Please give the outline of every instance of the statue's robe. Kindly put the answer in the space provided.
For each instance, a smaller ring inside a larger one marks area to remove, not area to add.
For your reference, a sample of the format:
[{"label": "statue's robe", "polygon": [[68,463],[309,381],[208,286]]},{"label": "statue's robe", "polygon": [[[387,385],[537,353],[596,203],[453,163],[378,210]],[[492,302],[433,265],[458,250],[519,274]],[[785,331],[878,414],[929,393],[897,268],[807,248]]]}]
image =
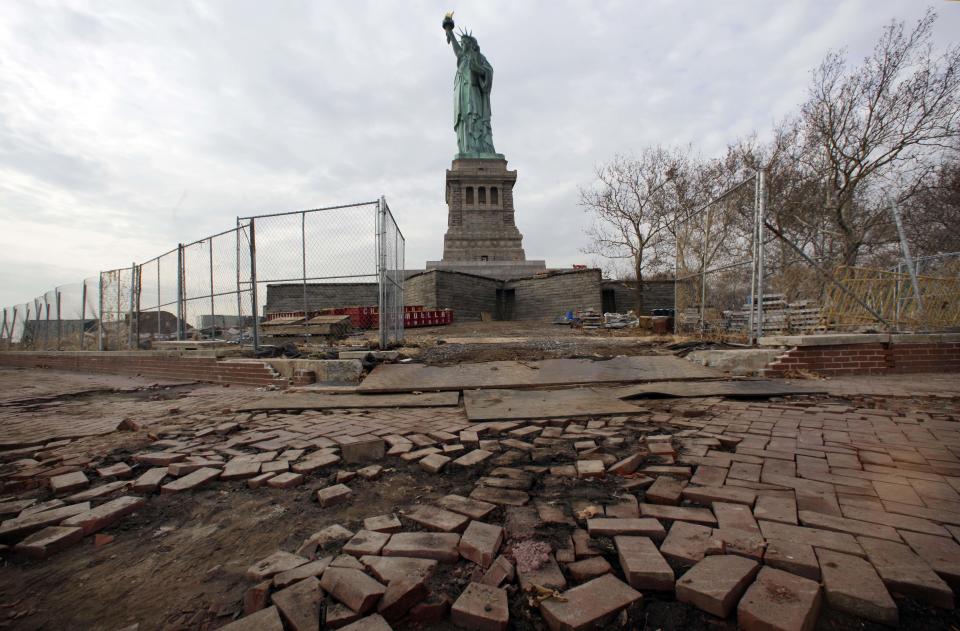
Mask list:
[{"label": "statue's robe", "polygon": [[463,51],[458,56],[458,66],[455,78],[454,91],[454,127],[457,133],[458,146],[461,153],[495,153],[492,137],[490,94],[492,89],[493,71],[492,67],[482,54]]}]

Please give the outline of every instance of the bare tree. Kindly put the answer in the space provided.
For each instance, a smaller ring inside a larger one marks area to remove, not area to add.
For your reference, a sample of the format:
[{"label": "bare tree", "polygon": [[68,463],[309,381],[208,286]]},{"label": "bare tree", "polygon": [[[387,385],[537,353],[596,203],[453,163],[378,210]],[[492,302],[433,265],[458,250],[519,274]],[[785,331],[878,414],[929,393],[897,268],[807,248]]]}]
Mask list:
[{"label": "bare tree", "polygon": [[809,97],[801,109],[800,128],[806,165],[824,185],[822,209],[839,238],[840,260],[847,265],[855,265],[864,248],[889,242],[896,237],[890,229],[887,200],[891,182],[895,182],[901,198],[917,190],[960,132],[960,46],[951,46],[942,56],[934,56],[930,38],[937,15],[930,9],[910,32],[902,21],[894,21],[885,28],[872,53],[858,67],[848,71],[843,50],[830,52],[813,74]]},{"label": "bare tree", "polygon": [[664,265],[664,246],[670,235],[671,226],[689,207],[689,150],[656,147],[643,150],[638,157],[617,157],[596,169],[596,181],[593,186],[580,189],[580,203],[594,219],[588,233],[590,244],[582,251],[609,259],[629,260],[631,273],[636,283],[636,311],[642,309],[644,276],[648,269],[656,270]]},{"label": "bare tree", "polygon": [[908,235],[918,256],[955,252],[960,251],[960,160],[953,159],[940,166],[928,185],[916,194],[905,208],[908,219],[905,223]]}]

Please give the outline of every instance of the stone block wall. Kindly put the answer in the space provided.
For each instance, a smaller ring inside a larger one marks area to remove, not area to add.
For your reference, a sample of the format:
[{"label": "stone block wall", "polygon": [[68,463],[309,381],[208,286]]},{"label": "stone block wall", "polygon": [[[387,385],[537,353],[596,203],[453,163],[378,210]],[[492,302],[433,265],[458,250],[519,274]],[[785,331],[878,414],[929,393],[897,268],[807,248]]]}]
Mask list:
[{"label": "stone block wall", "polygon": [[[355,306],[374,306],[378,304],[379,292],[377,282],[369,283],[308,283],[306,287],[306,298],[309,309]],[[304,291],[302,284],[268,284],[265,313],[272,313],[284,311],[303,311]]]},{"label": "stone block wall", "polygon": [[599,269],[586,269],[561,272],[538,278],[530,278],[507,281],[504,288],[514,290],[513,320],[550,320],[571,310],[590,308],[600,310],[602,305],[601,287],[602,275]]},{"label": "stone block wall", "polygon": [[674,307],[674,280],[644,281],[643,286],[643,298],[638,312],[636,305],[636,281],[606,280],[603,283],[603,289],[613,291],[615,298],[615,311],[623,313],[633,309],[638,315],[648,316],[655,309],[665,309]]},{"label": "stone block wall", "polygon": [[461,321],[480,320],[483,312],[489,313],[494,317],[496,310],[496,299],[497,289],[502,286],[502,281],[489,278],[456,272],[429,272],[436,276],[436,306],[442,308],[450,308],[454,310],[453,316],[455,321]]}]

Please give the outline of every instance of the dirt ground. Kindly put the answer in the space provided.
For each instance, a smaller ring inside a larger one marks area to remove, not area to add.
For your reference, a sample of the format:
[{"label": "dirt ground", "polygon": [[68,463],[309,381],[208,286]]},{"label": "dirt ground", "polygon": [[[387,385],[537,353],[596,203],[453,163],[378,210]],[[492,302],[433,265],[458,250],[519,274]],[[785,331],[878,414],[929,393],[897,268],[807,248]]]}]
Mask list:
[{"label": "dirt ground", "polygon": [[[316,491],[334,483],[338,468],[307,475],[306,484],[290,489],[249,489],[244,482],[217,482],[198,490],[172,495],[153,495],[141,510],[102,532],[115,538],[99,548],[90,537],[44,561],[29,560],[17,555],[5,555],[0,573],[0,629],[95,629],[108,631],[139,623],[139,631],[158,629],[217,629],[242,614],[244,593],[252,584],[243,574],[252,563],[278,550],[293,551],[311,534],[335,523],[357,532],[367,517],[401,512],[412,504],[428,502],[450,493],[468,496],[483,468],[431,475],[412,462],[389,457],[383,477],[372,482],[357,478],[350,482],[354,495],[348,504],[322,509],[314,498]],[[10,413],[30,413],[33,425],[56,424],[67,418],[123,407],[123,414],[144,422],[142,431],[112,431],[74,439],[70,444],[73,453],[86,455],[94,467],[124,461],[153,442],[155,436],[192,436],[198,427],[236,419],[231,409],[262,394],[251,389],[169,384],[157,387],[148,380],[120,378],[97,379],[69,373],[0,370],[0,391],[8,393],[0,410],[0,440]],[[644,606],[631,609],[625,627],[633,629],[735,629],[735,622],[719,620],[664,594],[644,592]],[[540,500],[556,499],[573,506],[614,503],[620,491],[611,479],[584,484],[572,479],[547,476],[536,481],[529,493]],[[956,415],[960,409],[957,398],[946,398],[950,385],[943,397],[895,399],[849,395],[802,397],[801,405],[846,405]],[[900,598],[901,629],[960,629],[960,616]],[[707,409],[715,400],[659,400],[640,403],[645,419],[660,414],[694,418],[688,410]],[[454,600],[473,575],[472,564],[462,559],[433,578],[433,586]],[[545,629],[541,617],[514,588],[510,599],[512,629]],[[506,526],[508,540],[529,537],[523,511],[500,507],[486,521]],[[846,631],[887,628],[824,609],[816,629]],[[560,544],[571,531],[572,526],[540,525],[533,529],[538,539]],[[624,430],[624,445],[606,451],[619,459],[629,454],[641,434]],[[601,538],[598,543],[604,557],[617,568],[617,551],[610,540]],[[573,463],[577,455],[567,452],[533,464],[547,466]],[[453,628],[446,622],[430,626],[402,621],[394,629]],[[680,429],[667,423],[651,423],[647,431],[672,434]],[[43,501],[51,497],[48,490],[37,488],[19,494]],[[10,460],[0,450],[0,471],[9,471]],[[781,400],[756,404],[777,407]],[[648,354],[657,348],[644,341]],[[371,409],[370,418],[383,413]]]}]

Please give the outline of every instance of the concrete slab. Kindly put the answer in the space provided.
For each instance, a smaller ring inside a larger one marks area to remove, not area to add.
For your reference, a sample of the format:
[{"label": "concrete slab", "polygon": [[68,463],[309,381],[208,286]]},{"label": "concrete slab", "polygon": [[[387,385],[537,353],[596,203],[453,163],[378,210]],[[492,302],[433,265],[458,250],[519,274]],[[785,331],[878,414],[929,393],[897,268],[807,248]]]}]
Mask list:
[{"label": "concrete slab", "polygon": [[466,363],[447,367],[416,364],[377,366],[358,388],[358,392],[379,393],[422,391],[429,392],[491,388],[521,388],[554,385],[612,383],[638,383],[648,381],[662,381],[719,378],[723,373],[694,364],[673,356],[625,356],[603,361],[595,361],[584,359],[551,359],[531,362],[501,361],[478,363]]},{"label": "concrete slab", "polygon": [[273,393],[258,400],[239,407],[237,411],[297,410],[385,408],[434,407],[458,406],[459,393],[447,392],[387,394],[383,395],[299,393]]},{"label": "concrete slab", "polygon": [[517,420],[524,419],[563,418],[574,416],[606,416],[638,413],[638,408],[617,398],[612,390],[577,388],[579,389],[545,391],[525,390],[469,390],[464,392],[464,401],[467,417],[472,421]]}]

